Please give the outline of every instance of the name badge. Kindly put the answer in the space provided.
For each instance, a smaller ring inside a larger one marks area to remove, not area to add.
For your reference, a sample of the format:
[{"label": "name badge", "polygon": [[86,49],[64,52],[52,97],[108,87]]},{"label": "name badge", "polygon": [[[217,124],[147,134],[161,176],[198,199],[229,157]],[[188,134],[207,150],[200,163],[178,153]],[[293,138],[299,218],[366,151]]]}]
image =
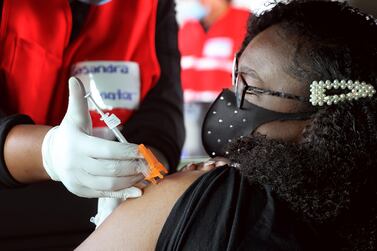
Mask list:
[{"label": "name badge", "polygon": [[[134,110],[138,108],[140,101],[140,71],[138,63],[127,61],[85,61],[75,64],[72,68],[71,75],[80,78],[85,86],[86,92],[90,92],[92,96],[101,109],[106,110],[111,110],[117,108],[130,110]],[[88,105],[90,110],[95,110],[94,106],[89,101]]]}]

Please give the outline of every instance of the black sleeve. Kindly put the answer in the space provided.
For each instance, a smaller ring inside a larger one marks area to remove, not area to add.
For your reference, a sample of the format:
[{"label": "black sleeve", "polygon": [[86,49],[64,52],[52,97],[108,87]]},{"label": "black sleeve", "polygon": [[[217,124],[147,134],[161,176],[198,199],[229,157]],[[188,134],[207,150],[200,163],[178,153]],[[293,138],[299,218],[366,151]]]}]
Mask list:
[{"label": "black sleeve", "polygon": [[156,250],[177,250],[181,251],[190,250],[204,250],[208,251],[227,250],[263,250],[267,251],[310,250],[323,250],[314,243],[318,243],[316,233],[296,218],[300,218],[276,199],[268,186],[256,185],[251,185],[246,177],[241,176],[236,169],[225,166],[213,170],[198,178],[177,201],[171,211],[163,227],[156,245]]},{"label": "black sleeve", "polygon": [[14,115],[6,117],[0,117],[0,188],[14,188],[24,186],[13,178],[9,172],[5,164],[4,153],[4,148],[5,140],[9,131],[10,131],[13,126],[20,124],[32,124],[34,123],[31,118],[25,115],[21,115],[17,114],[18,115]]},{"label": "black sleeve", "polygon": [[180,55],[178,49],[177,35],[178,27],[175,17],[175,5],[173,0],[159,0],[157,15],[156,40],[156,48],[158,60],[161,68],[161,75],[155,87],[149,92],[137,111],[125,125],[123,132],[129,141],[135,143],[141,143],[157,148],[167,159],[170,167],[170,171],[174,172],[178,163],[185,136],[182,107],[183,103],[182,90],[180,82]]}]

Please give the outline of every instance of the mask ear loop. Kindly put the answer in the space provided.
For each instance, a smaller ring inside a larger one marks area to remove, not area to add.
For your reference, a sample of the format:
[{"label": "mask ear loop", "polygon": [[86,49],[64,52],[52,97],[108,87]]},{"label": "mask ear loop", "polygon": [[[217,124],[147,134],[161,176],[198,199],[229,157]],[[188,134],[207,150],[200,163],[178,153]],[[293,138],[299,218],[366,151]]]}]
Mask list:
[{"label": "mask ear loop", "polygon": [[238,91],[238,80],[239,82],[238,73],[238,53],[236,53],[233,60],[232,67],[232,89],[235,94],[236,98],[236,103],[238,108],[242,107],[243,99],[244,99],[244,95],[243,94],[241,100],[239,100]]},{"label": "mask ear loop", "polygon": [[236,78],[236,73],[238,64],[237,59],[238,61],[237,56],[237,54],[235,54],[232,65],[232,84],[233,88],[235,88]]}]

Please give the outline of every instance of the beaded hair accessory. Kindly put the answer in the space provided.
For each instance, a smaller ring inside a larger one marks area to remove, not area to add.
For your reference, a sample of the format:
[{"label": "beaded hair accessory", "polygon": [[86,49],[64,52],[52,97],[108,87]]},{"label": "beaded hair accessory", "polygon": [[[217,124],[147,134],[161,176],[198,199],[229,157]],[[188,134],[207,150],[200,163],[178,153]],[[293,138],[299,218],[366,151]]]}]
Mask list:
[{"label": "beaded hair accessory", "polygon": [[[355,100],[362,98],[372,97],[376,92],[375,88],[371,84],[367,84],[363,82],[348,80],[349,81],[343,80],[340,81],[336,80],[332,81],[326,80],[328,81],[313,81],[310,87],[310,91],[311,93],[309,102],[314,106],[319,106],[336,104],[340,102]],[[336,89],[347,90],[349,92],[340,94],[328,95],[325,92],[332,89]]]}]

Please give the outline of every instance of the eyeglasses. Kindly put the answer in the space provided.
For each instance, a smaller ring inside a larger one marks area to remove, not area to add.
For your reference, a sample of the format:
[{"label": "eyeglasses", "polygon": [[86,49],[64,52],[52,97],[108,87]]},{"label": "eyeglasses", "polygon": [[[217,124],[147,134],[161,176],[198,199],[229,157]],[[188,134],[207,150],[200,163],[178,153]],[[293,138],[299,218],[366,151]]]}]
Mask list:
[{"label": "eyeglasses", "polygon": [[266,95],[277,96],[283,98],[301,101],[302,102],[307,102],[308,98],[307,97],[299,96],[282,92],[274,91],[260,88],[249,85],[244,78],[241,73],[238,72],[238,60],[236,56],[233,62],[232,80],[235,87],[235,91],[237,106],[240,109],[242,109],[246,93],[254,95],[262,95],[262,94]]}]

